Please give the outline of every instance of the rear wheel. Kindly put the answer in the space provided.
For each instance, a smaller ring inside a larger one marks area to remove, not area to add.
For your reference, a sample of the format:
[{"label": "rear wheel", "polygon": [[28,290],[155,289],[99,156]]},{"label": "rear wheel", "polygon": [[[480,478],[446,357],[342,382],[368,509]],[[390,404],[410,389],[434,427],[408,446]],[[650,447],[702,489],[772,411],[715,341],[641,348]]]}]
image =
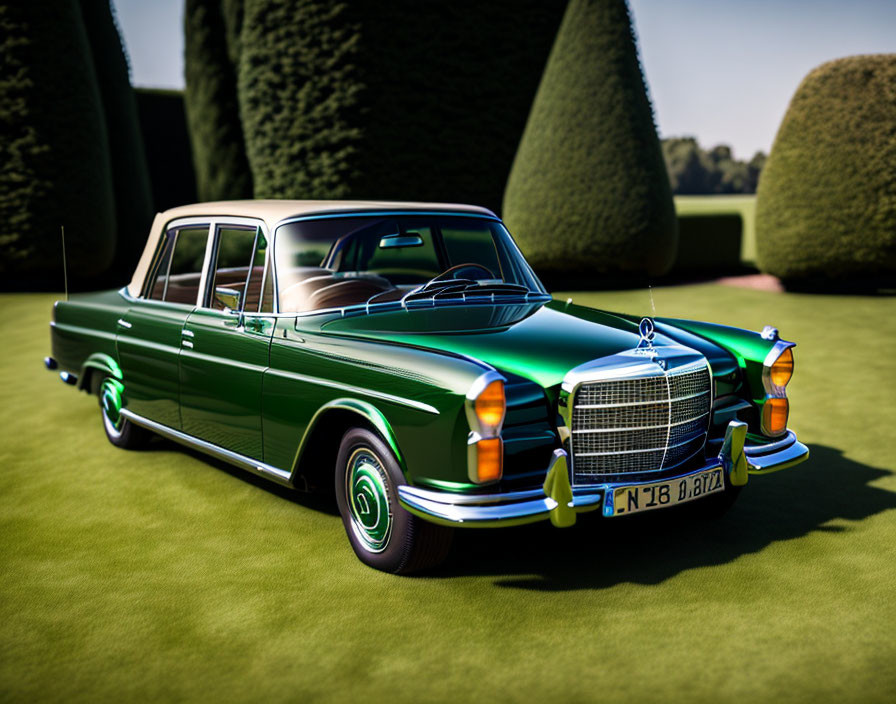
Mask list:
[{"label": "rear wheel", "polygon": [[122,402],[123,384],[115,378],[107,377],[101,381],[98,391],[100,410],[106,435],[110,442],[117,447],[124,449],[138,449],[145,446],[151,437],[151,433],[145,429],[135,425],[121,414]]},{"label": "rear wheel", "polygon": [[403,476],[393,453],[380,437],[365,428],[352,428],[342,438],[337,461],[335,483],[337,501],[347,535],[358,558],[367,565],[383,571],[399,574],[408,574],[440,564],[447,556],[452,540],[452,529],[426,522],[407,512],[398,502],[397,488],[403,481]]}]

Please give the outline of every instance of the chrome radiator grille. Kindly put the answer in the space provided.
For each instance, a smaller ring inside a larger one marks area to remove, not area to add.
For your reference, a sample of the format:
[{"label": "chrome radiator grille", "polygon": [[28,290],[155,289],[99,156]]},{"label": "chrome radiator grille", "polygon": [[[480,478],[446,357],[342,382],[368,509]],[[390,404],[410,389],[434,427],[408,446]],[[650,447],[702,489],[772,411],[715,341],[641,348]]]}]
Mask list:
[{"label": "chrome radiator grille", "polygon": [[711,401],[711,377],[708,365],[704,363],[697,367],[690,365],[680,370],[673,369],[658,376],[605,380],[584,383],[579,386],[572,401],[571,443],[574,479],[579,483],[598,483],[607,475],[630,474],[658,471],[680,464],[703,447],[707,433]]}]

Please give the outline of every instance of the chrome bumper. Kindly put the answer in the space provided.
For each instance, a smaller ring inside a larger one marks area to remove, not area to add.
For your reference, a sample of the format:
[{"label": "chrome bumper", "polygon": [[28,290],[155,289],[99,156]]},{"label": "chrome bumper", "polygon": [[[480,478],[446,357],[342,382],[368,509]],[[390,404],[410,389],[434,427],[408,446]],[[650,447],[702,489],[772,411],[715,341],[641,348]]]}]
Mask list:
[{"label": "chrome bumper", "polygon": [[[559,506],[555,500],[545,495],[543,488],[497,494],[475,495],[436,491],[404,485],[398,487],[399,502],[409,512],[428,521],[444,525],[470,527],[500,527],[525,524],[548,519],[552,510]],[[749,474],[765,474],[790,467],[808,458],[809,448],[799,442],[791,430],[782,440],[766,444],[744,445],[744,451],[747,461]],[[605,514],[612,511],[612,506],[603,497],[611,496],[616,488],[649,482],[631,482],[617,481],[583,487],[572,486],[572,501],[567,505],[577,513],[597,510],[603,507]],[[670,481],[726,465],[720,457],[707,460],[702,466],[671,477],[665,477],[659,481]],[[554,455],[567,454],[562,450],[557,450]]]},{"label": "chrome bumper", "polygon": [[749,467],[749,474],[766,474],[791,467],[807,459],[809,455],[809,448],[798,441],[794,431],[788,431],[784,438],[775,442],[763,444],[744,445],[744,451]]}]

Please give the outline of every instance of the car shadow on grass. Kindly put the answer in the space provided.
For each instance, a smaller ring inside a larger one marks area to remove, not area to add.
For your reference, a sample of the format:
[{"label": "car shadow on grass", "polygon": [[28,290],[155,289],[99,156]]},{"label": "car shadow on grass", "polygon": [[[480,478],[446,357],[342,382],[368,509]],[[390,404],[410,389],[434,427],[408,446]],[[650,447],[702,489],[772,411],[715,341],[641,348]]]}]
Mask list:
[{"label": "car shadow on grass", "polygon": [[145,450],[152,451],[166,451],[184,454],[227,474],[233,478],[303,507],[329,515],[340,515],[333,493],[300,491],[276,483],[194,449],[179,444],[173,441],[156,436]]},{"label": "car shadow on grass", "polygon": [[794,468],[763,477],[753,476],[732,509],[721,519],[704,521],[690,516],[685,507],[608,520],[594,514],[582,514],[573,528],[556,529],[546,522],[504,530],[458,530],[452,558],[429,577],[496,576],[496,586],[541,591],[558,591],[607,588],[621,583],[658,584],[688,569],[726,564],[746,554],[759,552],[774,542],[796,539],[816,531],[842,533],[847,540],[851,524],[896,507],[896,493],[870,485],[891,472],[846,459],[839,449],[812,445],[810,460]]}]

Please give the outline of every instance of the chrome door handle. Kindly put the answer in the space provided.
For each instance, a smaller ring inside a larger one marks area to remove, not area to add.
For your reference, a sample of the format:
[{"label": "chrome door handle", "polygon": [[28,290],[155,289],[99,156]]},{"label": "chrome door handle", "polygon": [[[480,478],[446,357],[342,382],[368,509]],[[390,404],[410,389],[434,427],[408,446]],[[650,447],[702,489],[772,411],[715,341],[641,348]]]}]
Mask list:
[{"label": "chrome door handle", "polygon": [[130,329],[134,326],[129,322],[121,318],[117,319],[117,324],[121,327],[128,329]]},{"label": "chrome door handle", "polygon": [[193,349],[194,346],[192,342],[188,340],[182,340],[182,346],[190,349]]}]

